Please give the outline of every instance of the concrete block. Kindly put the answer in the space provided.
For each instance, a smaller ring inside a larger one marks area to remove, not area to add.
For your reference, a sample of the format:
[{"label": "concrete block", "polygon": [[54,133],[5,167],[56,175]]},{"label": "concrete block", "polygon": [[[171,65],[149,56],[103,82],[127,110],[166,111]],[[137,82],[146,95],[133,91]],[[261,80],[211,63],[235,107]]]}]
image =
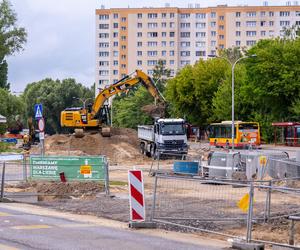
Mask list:
[{"label": "concrete block", "polygon": [[129,222],[129,228],[137,228],[135,229],[141,228],[145,228],[152,229],[156,228],[156,224],[157,223],[148,221],[140,222],[135,222],[131,221],[133,222]]},{"label": "concrete block", "polygon": [[273,245],[272,248],[272,250],[300,250],[300,246],[296,247],[298,246],[285,246]]},{"label": "concrete block", "polygon": [[232,247],[233,249],[244,250],[264,250],[265,248],[264,244],[260,243],[250,243],[239,241],[233,241],[232,243]]}]

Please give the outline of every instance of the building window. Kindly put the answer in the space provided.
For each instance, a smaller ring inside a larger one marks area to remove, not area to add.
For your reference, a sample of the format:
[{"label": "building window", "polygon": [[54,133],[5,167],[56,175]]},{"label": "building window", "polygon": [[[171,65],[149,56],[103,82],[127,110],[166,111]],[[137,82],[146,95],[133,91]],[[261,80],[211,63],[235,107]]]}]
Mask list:
[{"label": "building window", "polygon": [[205,19],[206,17],[206,13],[196,13],[196,18],[199,19]]},{"label": "building window", "polygon": [[162,32],[162,37],[166,37],[167,35],[167,33],[166,32]]},{"label": "building window", "polygon": [[148,23],[148,28],[157,28],[158,26],[158,24],[156,23]]},{"label": "building window", "polygon": [[256,41],[254,40],[250,40],[246,41],[246,43],[247,46],[252,46],[256,44]]},{"label": "building window", "polygon": [[113,38],[117,38],[118,36],[118,32],[113,32]]},{"label": "building window", "polygon": [[171,32],[169,33],[170,37],[175,37],[175,32]]},{"label": "building window", "polygon": [[236,22],[236,27],[240,27],[241,26],[241,22],[237,21],[239,22]]},{"label": "building window", "polygon": [[236,36],[239,36],[237,37],[241,36],[241,32],[240,31],[236,31]]},{"label": "building window", "polygon": [[180,13],[180,18],[190,18],[190,14],[188,13],[182,13],[181,15]]},{"label": "building window", "polygon": [[166,22],[162,22],[161,25],[162,28],[166,28],[167,27],[167,23]]},{"label": "building window", "polygon": [[225,18],[224,16],[219,16],[219,20],[223,21]]},{"label": "building window", "polygon": [[246,26],[249,27],[255,27],[256,25],[256,21],[246,21]]},{"label": "building window", "polygon": [[113,51],[113,56],[116,57],[118,56],[118,51]]},{"label": "building window", "polygon": [[142,61],[140,60],[138,60],[137,63],[138,66],[141,66],[142,65]]},{"label": "building window", "polygon": [[219,35],[219,39],[222,40],[224,40],[224,35]]},{"label": "building window", "polygon": [[148,70],[147,73],[149,75],[153,75],[153,70]]},{"label": "building window", "polygon": [[205,57],[206,55],[206,51],[196,51],[196,56],[198,56]]},{"label": "building window", "polygon": [[108,85],[109,81],[107,80],[99,80],[99,85]]},{"label": "building window", "polygon": [[157,65],[157,60],[148,60],[147,63],[148,66],[153,66]]},{"label": "building window", "polygon": [[266,36],[266,31],[261,31],[261,36],[264,36],[262,37]]},{"label": "building window", "polygon": [[161,44],[162,47],[166,47],[167,46],[167,42],[166,41],[162,41]]},{"label": "building window", "polygon": [[216,41],[212,40],[214,41],[211,41],[211,47],[215,47],[216,45]]},{"label": "building window", "polygon": [[149,37],[158,37],[158,33],[156,32],[148,32],[147,35]]},{"label": "building window", "polygon": [[180,56],[185,57],[190,56],[190,51],[181,51],[180,54]]},{"label": "building window", "polygon": [[216,31],[211,31],[211,36],[214,37],[217,35]]},{"label": "building window", "polygon": [[250,11],[252,12],[247,12],[246,15],[248,17],[256,17],[256,12],[254,11]]},{"label": "building window", "polygon": [[125,31],[127,29],[125,28],[127,27],[123,26],[122,25],[121,30]]},{"label": "building window", "polygon": [[300,15],[300,11],[296,11],[295,14],[295,16],[299,17]]},{"label": "building window", "polygon": [[190,47],[190,42],[181,42],[181,47]]},{"label": "building window", "polygon": [[206,32],[196,32],[196,37],[204,38],[206,36]]},{"label": "building window", "polygon": [[137,35],[137,37],[142,37],[142,32],[138,32]]},{"label": "building window", "polygon": [[157,42],[156,41],[154,42],[155,41],[150,41],[147,43],[148,47],[156,47],[157,46]]},{"label": "building window", "polygon": [[109,33],[99,33],[99,38],[108,38],[109,37]]},{"label": "building window", "polygon": [[122,50],[126,50],[126,45],[122,45],[121,48]]},{"label": "building window", "polygon": [[137,51],[137,56],[142,56],[142,51]]},{"label": "building window", "polygon": [[272,36],[270,37],[274,36],[274,31],[272,30],[269,31],[269,36]]},{"label": "building window", "polygon": [[236,17],[241,17],[241,12],[236,12]]},{"label": "building window", "polygon": [[155,19],[159,16],[158,15],[157,13],[148,13],[148,19]]},{"label": "building window", "polygon": [[174,22],[170,22],[170,28],[174,28],[175,27],[175,23]]},{"label": "building window", "polygon": [[121,40],[124,41],[126,41],[126,36],[121,36]]},{"label": "building window", "polygon": [[126,64],[122,64],[121,67],[122,69],[126,69]]},{"label": "building window", "polygon": [[222,49],[224,49],[225,45],[224,47],[224,44],[219,44],[219,48]]},{"label": "building window", "polygon": [[101,48],[105,48],[109,47],[109,43],[99,43],[99,47]]},{"label": "building window", "polygon": [[260,22],[261,26],[262,27],[263,27],[267,25],[267,22],[266,21],[262,21]]},{"label": "building window", "polygon": [[105,14],[103,15],[99,15],[99,20],[108,20],[109,19],[109,15]]},{"label": "building window", "polygon": [[280,21],[280,26],[282,26],[286,27],[290,25],[290,21]]},{"label": "building window", "polygon": [[109,70],[100,70],[99,73],[99,75],[104,76],[110,75],[109,74]]},{"label": "building window", "polygon": [[269,21],[269,26],[274,26],[274,21]]},{"label": "building window", "polygon": [[274,16],[274,12],[272,11],[270,11],[269,14],[270,17],[273,17]]},{"label": "building window", "polygon": [[256,36],[256,31],[246,31],[246,36],[251,37]]},{"label": "building window", "polygon": [[113,63],[114,66],[118,66],[118,61],[116,60],[114,60]]},{"label": "building window", "polygon": [[190,23],[181,23],[180,26],[182,28],[190,28]]},{"label": "building window", "polygon": [[114,13],[113,16],[114,19],[118,19],[118,14],[116,13]]},{"label": "building window", "polygon": [[266,16],[266,12],[265,11],[261,11],[260,14],[261,17],[265,17]]},{"label": "building window", "polygon": [[113,75],[118,75],[118,70],[113,70]]},{"label": "building window", "polygon": [[167,54],[167,53],[164,49],[161,53],[162,56],[166,56]]},{"label": "building window", "polygon": [[149,57],[153,57],[158,55],[158,52],[156,51],[148,51],[147,54]]},{"label": "building window", "polygon": [[222,30],[224,30],[224,25],[219,25],[219,29]]},{"label": "building window", "polygon": [[290,16],[290,12],[288,11],[280,11],[280,15],[281,17]]},{"label": "building window", "polygon": [[174,50],[170,50],[169,53],[170,56],[174,56],[175,55],[175,51]]},{"label": "building window", "polygon": [[113,28],[118,28],[118,23],[113,23]]},{"label": "building window", "polygon": [[99,24],[99,29],[109,29],[109,24]]},{"label": "building window", "polygon": [[137,23],[137,28],[142,28],[142,23]]},{"label": "building window", "polygon": [[170,60],[169,63],[170,65],[174,65],[175,63],[175,61],[174,60]]},{"label": "building window", "polygon": [[210,13],[211,18],[216,18],[216,12],[211,12],[211,15]]},{"label": "building window", "polygon": [[170,47],[174,47],[175,46],[175,42],[174,41],[170,41],[169,44]]},{"label": "building window", "polygon": [[138,19],[141,19],[142,17],[142,13],[138,13],[137,16]]},{"label": "building window", "polygon": [[109,61],[99,61],[99,66],[109,66]]},{"label": "building window", "polygon": [[163,19],[167,17],[167,14],[165,13],[163,13],[161,14]]},{"label": "building window", "polygon": [[121,22],[126,22],[126,17],[122,17],[121,20]]},{"label": "building window", "polygon": [[170,18],[174,18],[175,17],[175,13],[170,13]]},{"label": "building window", "polygon": [[190,37],[190,32],[181,32],[180,35],[180,37]]},{"label": "building window", "polygon": [[210,25],[211,23],[211,27],[216,27],[216,22],[211,22]]},{"label": "building window", "polygon": [[[202,23],[196,23],[196,28],[198,28],[202,29],[206,27],[206,23],[200,22]],[[214,21],[214,23],[215,23],[215,22]]]},{"label": "building window", "polygon": [[190,64],[190,60],[181,60],[180,62],[181,66],[184,66]]}]

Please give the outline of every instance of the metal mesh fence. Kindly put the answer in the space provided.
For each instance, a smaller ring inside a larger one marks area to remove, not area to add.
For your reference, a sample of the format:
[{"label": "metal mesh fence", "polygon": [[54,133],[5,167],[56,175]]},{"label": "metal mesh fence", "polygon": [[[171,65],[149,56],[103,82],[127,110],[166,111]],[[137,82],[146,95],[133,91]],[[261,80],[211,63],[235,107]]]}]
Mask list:
[{"label": "metal mesh fence", "polygon": [[300,177],[300,162],[298,162],[292,159],[281,159],[271,158],[269,159],[268,170],[268,174],[273,178],[281,179],[286,178],[296,177]]}]

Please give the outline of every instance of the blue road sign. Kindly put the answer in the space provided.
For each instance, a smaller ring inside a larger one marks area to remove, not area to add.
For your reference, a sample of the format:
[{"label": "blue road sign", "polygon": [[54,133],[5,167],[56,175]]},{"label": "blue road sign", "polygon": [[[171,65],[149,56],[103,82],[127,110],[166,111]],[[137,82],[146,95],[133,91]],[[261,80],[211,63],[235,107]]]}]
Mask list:
[{"label": "blue road sign", "polygon": [[42,104],[35,104],[34,108],[35,118],[35,119],[39,119],[43,117],[42,112],[43,114],[43,108]]}]

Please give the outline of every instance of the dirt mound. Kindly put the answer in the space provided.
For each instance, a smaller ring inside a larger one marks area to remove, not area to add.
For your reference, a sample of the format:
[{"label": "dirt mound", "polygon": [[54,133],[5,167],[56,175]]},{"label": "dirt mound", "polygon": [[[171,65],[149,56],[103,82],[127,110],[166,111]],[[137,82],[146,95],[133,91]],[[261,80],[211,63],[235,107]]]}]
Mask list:
[{"label": "dirt mound", "polygon": [[[77,138],[73,135],[62,135],[64,134],[54,135],[50,136],[45,139],[45,149],[46,155],[103,155],[107,156],[111,164],[127,162],[133,160],[138,162],[144,159],[139,150],[139,143],[137,135],[137,131],[127,128],[112,128],[112,137],[102,137],[99,132],[95,134],[90,133],[86,133],[83,138]],[[39,149],[33,148],[30,153],[34,153]]]}]

